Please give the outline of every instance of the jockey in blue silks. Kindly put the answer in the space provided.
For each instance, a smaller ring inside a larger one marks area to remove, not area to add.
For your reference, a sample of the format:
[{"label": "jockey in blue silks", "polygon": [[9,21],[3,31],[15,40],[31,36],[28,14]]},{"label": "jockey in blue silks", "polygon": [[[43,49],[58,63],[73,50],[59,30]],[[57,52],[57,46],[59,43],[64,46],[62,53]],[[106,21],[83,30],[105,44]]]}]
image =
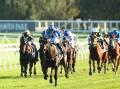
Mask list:
[{"label": "jockey in blue silks", "polygon": [[109,32],[110,40],[110,45],[111,45],[115,44],[111,41],[114,40],[120,45],[120,31],[119,33],[118,29],[115,29],[111,32]]},{"label": "jockey in blue silks", "polygon": [[76,43],[75,39],[75,35],[71,32],[67,30],[64,31],[64,36],[66,40],[70,43],[73,48],[75,48],[75,43]]},{"label": "jockey in blue silks", "polygon": [[116,29],[114,30],[113,31],[109,33],[110,37],[114,37],[114,41],[115,39],[119,44],[120,42],[120,31],[119,31]]},{"label": "jockey in blue silks", "polygon": [[45,38],[50,39],[50,42],[57,45],[57,46],[60,50],[62,54],[63,52],[63,51],[60,44],[61,40],[61,33],[59,29],[60,28],[58,28],[53,25],[49,25],[49,27],[43,31],[42,36]]}]

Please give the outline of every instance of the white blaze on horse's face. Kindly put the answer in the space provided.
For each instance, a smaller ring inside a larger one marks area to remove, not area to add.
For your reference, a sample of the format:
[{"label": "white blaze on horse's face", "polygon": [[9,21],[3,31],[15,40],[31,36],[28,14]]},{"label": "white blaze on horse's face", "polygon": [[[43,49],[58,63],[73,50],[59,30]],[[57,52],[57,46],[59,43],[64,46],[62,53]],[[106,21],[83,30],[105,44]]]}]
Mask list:
[{"label": "white blaze on horse's face", "polygon": [[48,40],[47,38],[47,42],[50,42],[51,41],[50,37]]}]

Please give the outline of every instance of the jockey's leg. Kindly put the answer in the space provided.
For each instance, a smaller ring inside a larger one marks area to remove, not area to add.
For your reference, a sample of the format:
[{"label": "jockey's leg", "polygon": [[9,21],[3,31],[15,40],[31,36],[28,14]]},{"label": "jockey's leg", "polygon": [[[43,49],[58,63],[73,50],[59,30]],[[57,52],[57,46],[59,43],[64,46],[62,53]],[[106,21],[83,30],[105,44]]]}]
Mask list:
[{"label": "jockey's leg", "polygon": [[58,48],[59,48],[61,53],[64,54],[63,50],[60,44],[56,43],[58,44],[56,44]]}]

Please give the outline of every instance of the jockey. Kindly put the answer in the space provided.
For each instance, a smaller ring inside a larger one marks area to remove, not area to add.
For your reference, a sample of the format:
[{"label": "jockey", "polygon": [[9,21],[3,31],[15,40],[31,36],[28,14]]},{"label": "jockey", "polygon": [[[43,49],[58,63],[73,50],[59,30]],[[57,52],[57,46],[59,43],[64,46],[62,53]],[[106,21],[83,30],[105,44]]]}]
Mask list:
[{"label": "jockey", "polygon": [[64,36],[66,40],[70,43],[73,48],[75,48],[75,37],[73,33],[69,31],[65,30],[64,32]]},{"label": "jockey", "polygon": [[118,41],[119,44],[120,42],[120,32],[117,30],[113,30],[112,37],[115,37],[116,41]]},{"label": "jockey", "polygon": [[31,32],[27,29],[22,33],[22,37],[25,43],[27,41],[32,41],[33,40]]},{"label": "jockey", "polygon": [[57,46],[60,50],[62,54],[63,52],[61,45],[60,46],[61,40],[61,34],[59,28],[58,28],[53,25],[49,25],[49,27],[43,31],[42,35],[44,39],[45,38],[50,39],[50,42],[57,45]]},{"label": "jockey", "polygon": [[[118,29],[114,29],[113,31],[109,33],[110,37],[111,40],[115,40],[120,46],[120,31],[119,33]],[[110,45],[112,45],[112,43],[110,40]]]},{"label": "jockey", "polygon": [[27,41],[32,41],[33,40],[31,32],[27,29],[22,33],[22,35],[20,39],[20,49],[24,43],[25,44]]},{"label": "jockey", "polygon": [[103,49],[104,47],[103,51],[105,52],[108,51],[108,47],[110,40],[109,39],[109,35],[106,31],[103,35]]},{"label": "jockey", "polygon": [[98,36],[98,34],[99,30],[96,28],[92,28],[92,33],[88,36],[88,40],[89,50],[91,46],[92,45],[91,36]]}]

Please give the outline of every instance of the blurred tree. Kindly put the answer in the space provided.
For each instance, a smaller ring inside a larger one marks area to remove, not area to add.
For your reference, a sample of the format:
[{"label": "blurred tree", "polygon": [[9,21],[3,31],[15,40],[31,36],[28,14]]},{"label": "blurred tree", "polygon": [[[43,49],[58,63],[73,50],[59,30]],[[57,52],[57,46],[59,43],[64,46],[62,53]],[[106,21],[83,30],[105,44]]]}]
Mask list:
[{"label": "blurred tree", "polygon": [[76,0],[0,0],[0,10],[2,13],[0,15],[0,19],[44,19],[42,20],[47,19],[51,20],[56,19],[73,19],[73,17],[79,14],[79,8],[78,10]]},{"label": "blurred tree", "polygon": [[120,8],[120,0],[77,0],[77,3],[79,8],[81,12],[80,16],[84,18],[85,19],[91,19],[106,20],[110,20],[114,19],[112,20],[120,19],[120,12],[119,14]]}]

